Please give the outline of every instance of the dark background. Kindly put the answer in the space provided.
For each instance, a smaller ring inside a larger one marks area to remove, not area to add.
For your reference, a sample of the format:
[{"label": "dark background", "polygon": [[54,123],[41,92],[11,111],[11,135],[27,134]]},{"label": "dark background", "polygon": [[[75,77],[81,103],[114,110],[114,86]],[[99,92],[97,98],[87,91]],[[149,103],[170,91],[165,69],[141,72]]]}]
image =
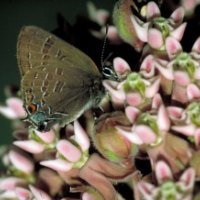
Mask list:
[{"label": "dark background", "polygon": [[[54,30],[57,26],[57,22],[56,17],[57,13],[61,13],[65,18],[71,24],[75,23],[77,15],[83,15],[87,17],[86,0],[1,0],[0,3],[0,69],[0,103],[4,105],[5,99],[4,88],[8,85],[13,84],[19,86],[20,78],[16,58],[16,46],[17,38],[20,28],[25,25],[35,25],[47,30],[50,31]],[[0,115],[0,145],[5,144],[11,143],[12,139],[12,135],[11,122]],[[92,0],[98,8],[105,8],[111,12],[114,4],[117,1],[113,0]]]}]

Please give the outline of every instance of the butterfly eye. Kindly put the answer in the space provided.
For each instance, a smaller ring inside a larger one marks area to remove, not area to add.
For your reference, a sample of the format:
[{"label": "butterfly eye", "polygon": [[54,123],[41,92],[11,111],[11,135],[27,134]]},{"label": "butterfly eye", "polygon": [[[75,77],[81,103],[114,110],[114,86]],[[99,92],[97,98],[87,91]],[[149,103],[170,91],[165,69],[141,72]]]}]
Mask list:
[{"label": "butterfly eye", "polygon": [[112,80],[118,80],[118,77],[114,70],[108,67],[104,67],[102,71],[103,74],[105,78],[111,79]]},{"label": "butterfly eye", "polygon": [[27,110],[30,111],[28,112],[32,114],[33,113],[37,110],[37,105],[36,105],[32,103],[28,105]]}]

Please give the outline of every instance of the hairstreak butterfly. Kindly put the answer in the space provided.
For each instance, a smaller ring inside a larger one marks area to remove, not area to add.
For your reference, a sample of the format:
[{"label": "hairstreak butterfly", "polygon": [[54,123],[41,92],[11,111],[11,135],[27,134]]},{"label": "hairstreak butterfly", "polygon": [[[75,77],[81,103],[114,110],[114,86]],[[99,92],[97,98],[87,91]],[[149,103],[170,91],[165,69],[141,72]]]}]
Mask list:
[{"label": "hairstreak butterfly", "polygon": [[102,84],[102,75],[92,60],[82,52],[73,46],[40,28],[33,26],[26,26],[21,29],[18,37],[17,50],[17,58],[21,76],[21,91],[24,102],[24,107],[27,112],[27,120],[36,128],[41,131],[47,131],[56,123],[63,125],[67,124],[78,118],[86,109],[97,106],[105,93]]}]

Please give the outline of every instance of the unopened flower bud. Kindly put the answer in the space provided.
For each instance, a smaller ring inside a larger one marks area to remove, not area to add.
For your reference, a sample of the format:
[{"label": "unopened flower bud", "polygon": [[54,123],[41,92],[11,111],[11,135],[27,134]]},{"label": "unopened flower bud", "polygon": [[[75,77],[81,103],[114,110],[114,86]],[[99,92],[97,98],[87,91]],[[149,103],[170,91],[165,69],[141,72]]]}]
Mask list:
[{"label": "unopened flower bud", "polygon": [[118,132],[118,128],[117,130],[116,126],[129,126],[130,124],[129,120],[126,117],[123,112],[115,112],[113,113],[104,115],[100,118],[95,127],[95,132],[93,136],[93,139],[96,147],[103,156],[105,157],[109,160],[115,162],[120,162],[127,159],[131,156],[134,156],[137,152],[137,145],[133,144],[120,134]]}]

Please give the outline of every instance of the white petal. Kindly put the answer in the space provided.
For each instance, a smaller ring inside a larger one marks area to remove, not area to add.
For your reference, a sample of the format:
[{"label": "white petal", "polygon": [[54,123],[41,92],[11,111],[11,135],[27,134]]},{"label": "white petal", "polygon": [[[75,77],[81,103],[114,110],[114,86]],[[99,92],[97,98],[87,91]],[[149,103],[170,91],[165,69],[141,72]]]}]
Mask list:
[{"label": "white petal", "polygon": [[131,20],[135,29],[137,36],[141,41],[146,42],[147,42],[147,28],[143,27],[139,24],[138,23],[133,15],[132,17],[131,15]]},{"label": "white petal", "polygon": [[139,145],[143,143],[141,139],[134,133],[131,132],[131,130],[126,130],[125,127],[116,126],[117,130],[118,128],[118,133],[125,137],[127,139],[131,142],[135,144],[138,144]]}]

